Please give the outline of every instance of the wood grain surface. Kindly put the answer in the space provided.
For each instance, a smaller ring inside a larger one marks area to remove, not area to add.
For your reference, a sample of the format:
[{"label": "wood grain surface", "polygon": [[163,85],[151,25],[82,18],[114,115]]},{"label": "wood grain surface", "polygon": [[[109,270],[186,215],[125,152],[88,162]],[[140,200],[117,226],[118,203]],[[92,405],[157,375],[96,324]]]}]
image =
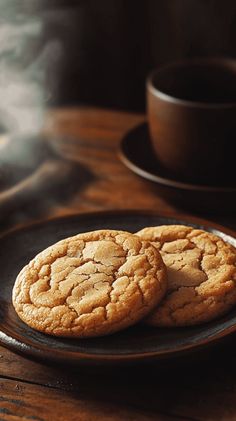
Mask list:
[{"label": "wood grain surface", "polygon": [[[155,366],[136,367],[132,369],[87,370],[64,367],[51,366],[31,361],[0,346],[0,420],[36,420],[123,421],[129,420],[186,421],[232,421],[236,419],[236,335],[232,336],[217,346],[202,353]],[[75,177],[62,184],[60,194],[54,196],[49,189],[41,192],[39,209],[26,202],[19,208],[13,205],[2,219],[1,226],[2,232],[38,219],[47,219],[55,216],[95,210],[114,209],[154,209],[160,212],[178,215],[179,211],[157,196],[152,184],[136,176],[123,166],[117,156],[117,148],[120,140],[127,130],[144,121],[144,116],[119,112],[94,109],[79,108],[52,111],[48,117],[47,132],[53,135],[55,147],[59,149],[61,154],[77,163],[79,168]],[[209,218],[232,228],[236,228],[236,218],[216,218],[212,214]]]}]

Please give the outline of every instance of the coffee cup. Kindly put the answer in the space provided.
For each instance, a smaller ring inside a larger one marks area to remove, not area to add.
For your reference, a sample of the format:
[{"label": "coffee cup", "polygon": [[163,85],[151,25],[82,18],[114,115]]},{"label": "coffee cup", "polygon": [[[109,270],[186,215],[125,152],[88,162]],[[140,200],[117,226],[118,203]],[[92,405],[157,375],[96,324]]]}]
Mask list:
[{"label": "coffee cup", "polygon": [[154,151],[159,161],[175,179],[201,184],[212,185],[229,185],[236,184],[235,168],[236,154],[236,60],[221,58],[201,59],[187,60],[166,65],[153,71],[147,79],[147,111],[149,131]]}]

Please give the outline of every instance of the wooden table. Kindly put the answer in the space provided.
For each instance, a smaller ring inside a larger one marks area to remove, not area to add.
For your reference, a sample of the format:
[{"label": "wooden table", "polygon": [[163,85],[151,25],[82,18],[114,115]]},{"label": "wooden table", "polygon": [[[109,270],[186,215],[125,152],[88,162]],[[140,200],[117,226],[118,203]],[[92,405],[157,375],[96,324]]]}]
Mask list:
[{"label": "wooden table", "polygon": [[[98,420],[111,421],[136,421],[159,420],[198,421],[202,420],[223,421],[236,420],[236,335],[209,350],[195,356],[186,356],[182,360],[159,364],[154,367],[141,367],[104,370],[84,370],[52,366],[30,361],[0,346],[0,420],[63,420],[94,421]],[[124,167],[117,157],[117,148],[120,140],[126,131],[144,120],[144,116],[119,112],[94,109],[74,108],[51,112],[49,118],[48,131],[54,134],[60,134],[60,139],[55,135],[57,146],[66,157],[71,157],[80,164],[83,182],[61,201],[58,197],[42,211],[40,217],[44,219],[54,216],[88,211],[110,209],[153,209],[161,213],[170,212],[178,214],[178,210],[157,196],[152,184],[138,177]],[[8,214],[8,229],[16,225],[39,217],[37,213],[21,219],[22,209],[18,216],[16,208],[10,218]],[[231,227],[236,227],[236,219],[230,218],[219,219],[211,217]]]}]

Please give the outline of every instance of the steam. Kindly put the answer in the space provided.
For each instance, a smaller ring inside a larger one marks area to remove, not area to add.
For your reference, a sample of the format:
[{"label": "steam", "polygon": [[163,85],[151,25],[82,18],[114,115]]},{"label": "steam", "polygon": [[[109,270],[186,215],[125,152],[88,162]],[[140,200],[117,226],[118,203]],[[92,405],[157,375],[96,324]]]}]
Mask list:
[{"label": "steam", "polygon": [[12,9],[10,17],[0,19],[0,129],[2,127],[13,134],[22,135],[33,135],[38,133],[43,126],[46,108],[50,100],[55,96],[57,87],[57,71],[62,55],[62,48],[58,40],[52,39],[44,44],[44,25],[43,16],[39,17],[25,16],[19,13],[14,14]]},{"label": "steam", "polygon": [[0,0],[0,172],[0,230],[6,231],[12,223],[18,223],[29,219],[36,218],[59,204],[63,203],[92,179],[92,174],[81,165],[61,156],[53,147],[49,137],[43,136],[37,136],[44,126],[45,115],[48,105],[55,104],[57,97],[57,88],[62,69],[64,34],[71,30],[71,21],[75,13],[64,2],[47,0]]}]

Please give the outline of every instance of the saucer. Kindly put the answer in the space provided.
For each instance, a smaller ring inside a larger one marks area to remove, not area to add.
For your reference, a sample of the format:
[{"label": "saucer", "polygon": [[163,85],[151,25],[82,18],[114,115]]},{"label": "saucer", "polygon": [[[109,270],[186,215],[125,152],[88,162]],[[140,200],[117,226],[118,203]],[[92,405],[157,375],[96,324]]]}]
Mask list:
[{"label": "saucer", "polygon": [[147,123],[142,123],[129,131],[121,141],[119,152],[119,156],[122,162],[132,171],[143,178],[155,183],[158,194],[162,196],[168,201],[174,203],[174,205],[180,208],[185,208],[201,212],[202,211],[217,214],[231,213],[236,211],[236,187],[230,186],[197,185],[188,183],[178,180],[172,178],[168,171],[164,169],[156,157],[154,153],[149,135]]}]

